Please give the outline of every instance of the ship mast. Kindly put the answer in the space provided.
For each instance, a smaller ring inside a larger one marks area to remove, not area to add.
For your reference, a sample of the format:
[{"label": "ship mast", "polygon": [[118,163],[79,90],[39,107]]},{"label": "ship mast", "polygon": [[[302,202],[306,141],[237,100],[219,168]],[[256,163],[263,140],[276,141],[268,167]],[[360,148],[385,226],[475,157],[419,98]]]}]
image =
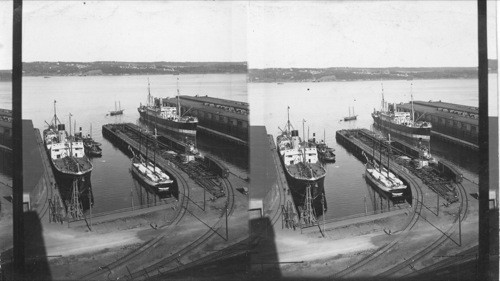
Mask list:
[{"label": "ship mast", "polygon": [[71,118],[72,114],[70,112],[69,114],[69,122],[70,130],[69,134],[70,146],[70,156],[72,156],[72,145],[71,130]]},{"label": "ship mast", "polygon": [[148,77],[148,108],[150,105],[151,98],[150,89],[150,82]]},{"label": "ship mast", "polygon": [[56,100],[54,100],[54,114],[53,121],[56,131],[57,129],[57,122],[59,121],[59,123],[60,123],[56,114]]},{"label": "ship mast", "polygon": [[[303,163],[307,162],[306,161],[305,145],[302,145],[303,155]],[[304,118],[302,122],[303,124],[303,140],[302,140],[304,143],[305,133],[305,124],[306,120]]]},{"label": "ship mast", "polygon": [[287,125],[288,129],[287,128],[287,133],[290,133],[290,125],[289,112],[290,108],[288,105],[287,110],[288,117],[287,121]]},{"label": "ship mast", "polygon": [[412,88],[412,84],[411,82],[411,87],[410,91],[411,97],[411,108],[412,118],[412,122],[414,122],[414,110],[413,99]]},{"label": "ship mast", "polygon": [[382,89],[382,105],[381,103],[382,107],[382,111],[385,111],[385,103],[384,94],[383,83],[381,83]]},{"label": "ship mast", "polygon": [[179,82],[179,78],[177,78],[177,114],[179,118],[181,115],[180,110],[179,95],[179,85],[178,87]]},{"label": "ship mast", "polygon": [[390,165],[390,134],[388,134],[388,142],[387,151],[388,157],[387,155],[388,159],[387,175],[387,177],[390,181],[389,173]]}]

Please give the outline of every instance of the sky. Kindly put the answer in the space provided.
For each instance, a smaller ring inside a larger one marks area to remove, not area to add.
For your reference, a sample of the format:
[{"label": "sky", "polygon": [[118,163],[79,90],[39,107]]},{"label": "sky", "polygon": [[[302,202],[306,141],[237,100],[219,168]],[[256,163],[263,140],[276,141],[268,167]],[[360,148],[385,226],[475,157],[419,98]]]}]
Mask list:
[{"label": "sky", "polygon": [[[437,67],[441,66],[473,67],[477,66],[477,1],[406,1],[291,1],[287,2],[259,1],[249,3],[248,45],[248,54],[249,68],[292,67],[396,67]],[[496,26],[492,25],[491,30]]]},{"label": "sky", "polygon": [[[190,61],[214,61],[237,62],[246,61],[246,2],[234,2],[157,1],[23,1],[23,61]],[[1,22],[2,26],[13,20],[11,15],[9,20],[4,11],[12,8],[10,0],[7,6],[4,2],[0,6],[2,18]],[[12,44],[10,37],[1,37],[0,44],[7,46]],[[0,69],[4,69],[6,64],[2,63]],[[2,56],[6,49],[2,48]]]},{"label": "sky", "polygon": [[[200,1],[29,1],[23,2],[23,61],[226,61],[233,62],[248,61],[249,68],[286,67],[419,67],[456,66],[477,67],[477,1],[406,1]],[[12,64],[12,1],[0,0],[0,69],[10,69]],[[488,29],[491,36],[496,28],[494,9],[489,9],[491,24]],[[489,58],[496,58],[496,40],[489,40]]]}]

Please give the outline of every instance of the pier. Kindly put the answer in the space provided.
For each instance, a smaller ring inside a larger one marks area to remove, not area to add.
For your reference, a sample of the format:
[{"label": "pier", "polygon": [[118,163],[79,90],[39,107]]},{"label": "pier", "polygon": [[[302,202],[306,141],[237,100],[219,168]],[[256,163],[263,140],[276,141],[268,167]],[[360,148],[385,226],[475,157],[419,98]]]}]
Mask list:
[{"label": "pier", "polygon": [[[431,136],[437,138],[443,141],[456,144],[462,147],[477,151],[479,147],[478,139],[479,111],[478,107],[468,106],[444,102],[438,101],[413,101],[413,107],[415,114],[415,120],[422,121],[426,121],[432,123]],[[397,108],[402,111],[411,112],[411,103],[406,103],[402,104],[397,104]]]},{"label": "pier", "polygon": [[[387,168],[387,158],[390,154],[390,171],[401,178],[405,184],[411,185],[410,183],[420,182],[424,183],[423,188],[428,187],[450,203],[458,201],[458,196],[457,191],[453,184],[454,182],[461,183],[462,177],[459,171],[447,162],[439,161],[435,168],[419,168],[415,166],[407,160],[403,160],[400,156],[410,157],[414,158],[417,153],[414,148],[410,147],[399,141],[397,146],[392,145],[392,140],[390,146],[388,140],[366,129],[358,129],[354,130],[342,130],[336,132],[336,138],[338,143],[345,147],[363,162],[367,161],[362,154],[364,154],[380,163]],[[414,187],[411,194],[415,194]]]},{"label": "pier", "polygon": [[[199,122],[197,127],[199,132],[210,136],[222,139],[231,143],[243,146],[248,147],[249,132],[249,103],[236,101],[205,96],[190,96],[182,95],[178,97],[182,115],[194,116],[198,118]],[[166,106],[177,106],[177,99],[173,98],[167,98],[162,100],[162,104]]]},{"label": "pier", "polygon": [[[227,168],[223,167],[220,163],[208,157],[201,158],[185,154],[187,145],[165,136],[156,138],[150,133],[131,123],[125,123],[121,124],[107,124],[102,127],[103,136],[117,146],[128,155],[130,155],[129,147],[135,151],[150,160],[154,157],[156,164],[174,178],[177,184],[182,184],[178,177],[180,176],[185,179],[186,186],[198,186],[209,192],[212,197],[217,198],[225,196],[225,192],[222,185],[222,177],[227,177]],[[178,195],[174,190],[174,196]]]}]

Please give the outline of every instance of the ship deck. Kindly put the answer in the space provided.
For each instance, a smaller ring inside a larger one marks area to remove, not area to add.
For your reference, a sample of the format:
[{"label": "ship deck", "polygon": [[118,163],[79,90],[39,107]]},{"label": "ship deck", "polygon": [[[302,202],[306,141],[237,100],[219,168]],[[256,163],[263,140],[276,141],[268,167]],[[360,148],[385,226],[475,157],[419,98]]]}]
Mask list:
[{"label": "ship deck", "polygon": [[299,179],[309,179],[314,178],[314,180],[316,180],[320,178],[325,176],[326,172],[324,168],[319,164],[303,163],[298,163],[298,164],[286,166],[286,168],[290,174],[290,175]]},{"label": "ship deck", "polygon": [[64,157],[66,158],[57,159],[53,159],[53,163],[56,168],[61,172],[63,173],[76,174],[80,173],[84,174],[91,171],[92,167],[92,165],[88,159],[89,158],[83,157],[84,158]]}]

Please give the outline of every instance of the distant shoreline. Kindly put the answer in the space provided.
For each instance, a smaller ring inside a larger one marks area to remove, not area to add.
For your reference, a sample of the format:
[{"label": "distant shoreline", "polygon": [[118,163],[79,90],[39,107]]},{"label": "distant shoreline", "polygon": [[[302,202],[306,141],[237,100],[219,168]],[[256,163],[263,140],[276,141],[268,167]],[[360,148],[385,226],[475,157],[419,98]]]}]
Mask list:
[{"label": "distant shoreline", "polygon": [[[282,81],[247,81],[247,83],[256,84],[260,83],[265,84],[273,83],[277,84],[294,83],[316,83],[339,82],[348,82],[371,81],[381,81],[380,79],[353,79],[349,80],[345,80],[313,81],[296,81],[292,80]],[[382,81],[408,81],[429,80],[447,80],[445,79],[452,80],[476,80],[479,78],[477,77],[455,78],[453,77],[443,77],[439,78],[437,77],[435,78],[417,78],[410,80],[405,79],[387,78],[382,79]],[[491,74],[495,74],[496,72],[494,73],[488,73]]]}]

